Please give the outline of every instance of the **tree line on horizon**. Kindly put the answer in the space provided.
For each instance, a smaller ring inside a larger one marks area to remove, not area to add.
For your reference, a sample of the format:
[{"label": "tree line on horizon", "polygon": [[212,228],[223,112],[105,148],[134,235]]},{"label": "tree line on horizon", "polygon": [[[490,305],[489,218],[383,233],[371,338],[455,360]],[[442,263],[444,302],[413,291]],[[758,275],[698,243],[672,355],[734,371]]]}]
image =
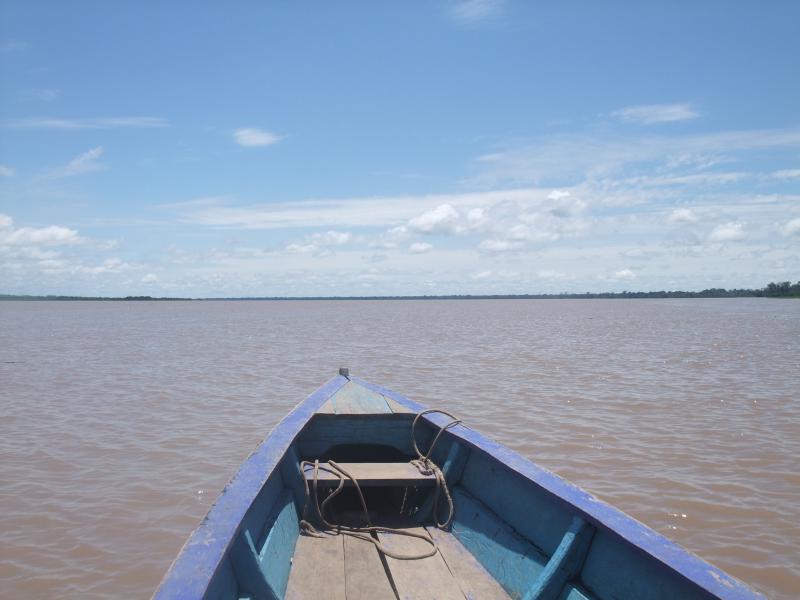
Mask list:
[{"label": "tree line on horizon", "polygon": [[[738,297],[800,297],[800,281],[793,283],[786,281],[782,282],[770,282],[766,287],[758,289],[741,289],[709,288],[698,292],[676,291],[621,292],[536,294],[481,294],[402,296],[360,296],[354,297],[334,296],[294,297],[242,297],[220,298],[201,298],[201,300],[281,300],[304,299],[316,300],[333,299],[475,299],[479,298],[498,299],[580,299],[584,298],[595,299],[620,298],[715,298]],[[102,297],[51,295],[44,296],[0,294],[0,300],[42,300],[75,301],[85,300],[104,301],[169,301],[194,300],[191,298],[177,298],[142,296]]]}]

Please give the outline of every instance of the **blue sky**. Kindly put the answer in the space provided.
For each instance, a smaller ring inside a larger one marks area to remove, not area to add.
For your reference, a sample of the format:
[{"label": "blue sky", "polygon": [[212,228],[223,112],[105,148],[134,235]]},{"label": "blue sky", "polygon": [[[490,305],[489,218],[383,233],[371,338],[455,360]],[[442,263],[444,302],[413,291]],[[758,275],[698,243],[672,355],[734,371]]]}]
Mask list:
[{"label": "blue sky", "polygon": [[500,293],[760,287],[772,280],[800,280],[800,2],[796,2],[469,2],[233,2],[3,2],[0,12],[0,293],[194,296]]}]

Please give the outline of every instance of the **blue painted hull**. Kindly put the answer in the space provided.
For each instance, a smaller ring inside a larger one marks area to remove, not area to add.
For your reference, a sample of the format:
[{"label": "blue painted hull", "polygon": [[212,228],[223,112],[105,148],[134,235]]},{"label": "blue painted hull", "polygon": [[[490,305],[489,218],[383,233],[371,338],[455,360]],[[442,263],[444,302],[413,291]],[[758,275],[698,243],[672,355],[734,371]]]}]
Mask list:
[{"label": "blue painted hull", "polygon": [[[739,600],[762,598],[742,583],[705,562],[630,517],[477,432],[459,425],[445,432],[432,457],[443,469],[456,506],[450,533],[468,550],[511,597],[532,600],[709,599]],[[340,461],[342,453],[387,451],[403,457],[414,457],[409,435],[412,417],[426,408],[387,389],[352,377],[336,376],[298,405],[248,458],[181,551],[153,597],[160,599],[285,598],[305,495],[299,461],[327,456]],[[420,439],[431,439],[436,429],[448,423],[442,415],[426,415]]]}]

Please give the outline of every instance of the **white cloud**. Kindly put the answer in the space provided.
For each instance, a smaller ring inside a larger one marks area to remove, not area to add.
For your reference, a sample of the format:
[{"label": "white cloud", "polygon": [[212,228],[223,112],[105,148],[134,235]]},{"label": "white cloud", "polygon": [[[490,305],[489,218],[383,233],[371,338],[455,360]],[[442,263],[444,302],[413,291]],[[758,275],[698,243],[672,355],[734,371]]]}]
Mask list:
[{"label": "white cloud", "polygon": [[496,15],[502,5],[502,0],[458,0],[451,8],[451,14],[454,19],[463,23],[476,23]]},{"label": "white cloud", "polygon": [[78,265],[70,270],[74,272],[91,275],[96,275],[108,273],[120,273],[136,268],[132,265],[127,263],[116,257],[112,258],[106,259],[100,264],[92,267],[82,265]]},{"label": "white cloud", "polygon": [[566,192],[561,192],[557,194],[553,193],[548,195],[548,199],[552,201],[549,204],[549,213],[557,217],[570,217],[575,216],[584,211],[588,205],[585,201],[578,199]]},{"label": "white cloud", "polygon": [[518,242],[506,240],[486,239],[479,244],[479,250],[490,253],[499,253],[511,251],[519,248],[522,245]]},{"label": "white cloud", "polygon": [[468,225],[472,228],[477,228],[483,225],[487,220],[488,215],[486,209],[481,207],[475,208],[469,210],[467,214],[467,219]]},{"label": "white cloud", "polygon": [[427,211],[420,215],[411,219],[408,224],[411,229],[423,233],[455,233],[460,230],[459,223],[460,216],[457,210],[450,204],[442,204],[431,210]]},{"label": "white cloud", "polygon": [[[648,174],[647,178],[627,182],[628,185],[645,185],[649,182],[664,185],[701,183],[690,179],[668,181],[663,178],[663,169],[684,171],[670,175],[679,176],[692,175],[716,163],[742,159],[737,154],[756,152],[760,150],[800,147],[800,128],[729,131],[698,135],[601,135],[564,135],[544,137],[526,145],[514,146],[478,158],[475,164],[478,171],[468,182],[483,186],[526,185],[543,181],[581,179],[605,185],[607,178],[623,173]],[[709,180],[704,183],[727,183],[742,174],[728,174],[720,180]],[[612,183],[618,184],[625,180],[617,176]],[[659,176],[651,176],[654,170]]]},{"label": "white cloud", "polygon": [[316,232],[306,237],[305,242],[301,243],[292,243],[286,246],[286,252],[292,254],[305,254],[326,255],[331,253],[331,248],[345,245],[351,242],[353,238],[352,233],[331,230],[326,232]]},{"label": "white cloud", "polygon": [[12,218],[7,215],[0,214],[0,245],[9,246],[48,245],[54,246],[79,244],[83,242],[77,231],[63,227],[54,225],[40,228],[27,227],[15,228]]},{"label": "white cloud", "polygon": [[555,189],[548,194],[547,198],[551,200],[557,201],[570,196],[570,192],[561,190]]},{"label": "white cloud", "polygon": [[536,275],[539,279],[552,280],[559,280],[564,279],[567,277],[564,273],[557,271],[547,269],[538,271]]},{"label": "white cloud", "polygon": [[687,120],[699,117],[699,113],[686,103],[681,103],[677,104],[663,104],[631,106],[620,109],[611,113],[611,115],[624,121],[646,124],[651,124],[680,121]]},{"label": "white cloud", "polygon": [[717,243],[731,241],[736,241],[744,239],[746,236],[741,223],[733,222],[717,225],[711,232],[708,237],[708,240],[713,243]]},{"label": "white cloud", "polygon": [[239,146],[249,147],[268,146],[279,142],[282,138],[274,133],[264,130],[256,128],[239,128],[234,133],[234,139]]},{"label": "white cloud", "polygon": [[788,169],[784,170],[781,170],[771,173],[771,178],[781,179],[785,179],[800,178],[800,169]]},{"label": "white cloud", "polygon": [[409,253],[414,254],[420,254],[428,252],[433,248],[432,244],[424,242],[418,242],[410,245],[409,249]]},{"label": "white cloud", "polygon": [[145,284],[150,284],[157,283],[158,281],[158,276],[153,273],[148,273],[142,277],[141,282]]},{"label": "white cloud", "polygon": [[676,224],[693,223],[698,221],[698,218],[692,210],[687,208],[679,208],[674,210],[673,210],[667,218],[667,222],[671,224]]},{"label": "white cloud", "polygon": [[751,176],[750,174],[739,172],[726,172],[722,173],[712,172],[703,172],[699,173],[672,175],[645,175],[633,177],[623,180],[625,183],[640,186],[644,188],[676,186],[707,186],[722,185],[736,182]]},{"label": "white cloud", "polygon": [[79,155],[71,161],[65,166],[55,170],[52,176],[61,177],[66,177],[79,175],[91,172],[95,172],[106,168],[97,161],[104,152],[103,146],[99,146]]},{"label": "white cloud", "polygon": [[304,244],[292,243],[287,245],[285,249],[287,253],[293,254],[310,253],[314,253],[319,251],[319,247],[313,244]]},{"label": "white cloud", "polygon": [[800,235],[800,218],[794,218],[786,223],[781,227],[781,231],[784,236],[793,236]]},{"label": "white cloud", "polygon": [[314,233],[310,238],[313,243],[319,246],[340,246],[351,242],[353,237],[351,233],[331,230],[323,233]]},{"label": "white cloud", "polygon": [[13,176],[16,172],[14,168],[4,165],[0,165],[0,176],[3,177],[9,177]]},{"label": "white cloud", "polygon": [[391,249],[395,248],[410,237],[410,233],[406,226],[397,226],[390,229],[381,234],[374,239],[370,241],[368,245],[375,248]]},{"label": "white cloud", "polygon": [[616,280],[631,280],[636,278],[636,274],[631,270],[627,268],[616,271],[613,275],[612,278]]},{"label": "white cloud", "polygon": [[412,196],[382,196],[307,200],[292,202],[278,202],[248,206],[228,206],[226,198],[207,198],[163,205],[164,208],[175,209],[182,213],[184,222],[211,226],[250,229],[269,229],[321,227],[364,227],[368,226],[397,228],[402,223],[422,217],[421,213],[436,211],[436,207],[447,204],[457,211],[469,212],[473,208],[500,204],[505,202],[526,203],[540,203],[544,201],[546,192],[533,188],[516,189],[455,194],[439,194]]},{"label": "white cloud", "polygon": [[506,233],[506,235],[509,239],[516,240],[530,240],[532,237],[532,233],[530,227],[524,223],[520,223],[511,227]]},{"label": "white cloud", "polygon": [[169,126],[169,122],[164,118],[143,116],[144,117],[113,117],[78,119],[69,119],[42,117],[10,120],[3,123],[3,127],[18,128],[48,129],[65,130],[102,129],[131,128],[159,128]]}]

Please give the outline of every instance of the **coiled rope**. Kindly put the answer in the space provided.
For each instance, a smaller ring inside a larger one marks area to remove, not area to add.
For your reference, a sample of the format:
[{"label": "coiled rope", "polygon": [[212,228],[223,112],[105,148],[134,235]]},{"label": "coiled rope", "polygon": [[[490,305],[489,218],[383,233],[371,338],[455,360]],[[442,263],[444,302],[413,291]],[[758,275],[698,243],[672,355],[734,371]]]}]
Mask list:
[{"label": "coiled rope", "polygon": [[[416,466],[423,475],[435,475],[437,483],[433,503],[433,514],[434,522],[439,529],[446,529],[450,524],[454,514],[454,505],[443,472],[430,458],[434,448],[442,435],[445,431],[461,423],[460,419],[448,412],[436,409],[428,409],[417,414],[412,424],[411,432],[412,444],[419,458],[410,461],[412,465]],[[415,434],[416,424],[424,414],[439,413],[451,418],[451,422],[440,428],[433,440],[427,452],[423,454],[418,447]],[[448,506],[448,517],[442,524],[438,520],[440,492],[444,492]]]},{"label": "coiled rope", "polygon": [[[401,560],[416,560],[431,557],[437,552],[438,548],[436,543],[427,531],[423,534],[403,529],[373,526],[361,488],[356,478],[334,461],[329,460],[326,465],[320,466],[318,459],[314,461],[302,461],[300,467],[305,487],[306,499],[300,524],[301,531],[306,535],[322,538],[326,536],[325,532],[317,530],[306,518],[312,498],[318,515],[322,523],[328,531],[335,531],[337,535],[348,535],[374,544],[378,551],[389,557]],[[416,414],[411,430],[412,444],[418,457],[410,461],[424,476],[434,475],[436,479],[436,487],[433,505],[434,522],[438,528],[445,528],[451,523],[454,513],[454,507],[443,473],[430,457],[443,432],[462,422],[447,411],[429,409]],[[326,505],[342,491],[346,478],[352,482],[358,494],[365,520],[367,526],[359,527],[331,523],[324,516]],[[440,413],[452,418],[451,422],[439,429],[427,452],[423,454],[417,445],[415,433],[417,423],[422,416],[431,413]],[[388,533],[421,539],[431,545],[431,550],[418,554],[399,554],[384,547],[377,538],[377,533]],[[320,504],[318,492],[318,474],[320,469],[339,477],[339,482],[335,490]],[[448,518],[442,523],[438,521],[439,501],[442,490],[448,503]],[[313,467],[313,476],[311,489],[304,474],[307,466]]]}]

